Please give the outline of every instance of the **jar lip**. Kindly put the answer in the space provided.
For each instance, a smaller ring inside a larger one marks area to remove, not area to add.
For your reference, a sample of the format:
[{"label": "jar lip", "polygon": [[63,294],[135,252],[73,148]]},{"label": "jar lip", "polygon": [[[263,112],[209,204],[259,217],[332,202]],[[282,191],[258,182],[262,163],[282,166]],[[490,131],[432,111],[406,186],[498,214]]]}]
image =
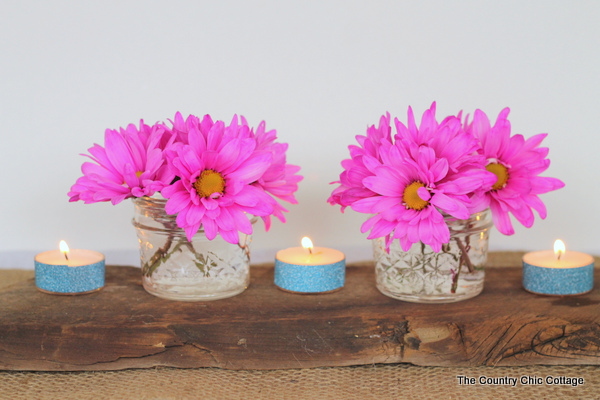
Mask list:
[{"label": "jar lip", "polygon": [[[490,208],[489,208],[484,209],[484,210],[470,214],[469,218],[463,220],[466,220],[464,221],[475,218],[477,216],[486,215],[490,214]],[[455,220],[459,221],[462,219],[457,218],[446,213],[442,211],[441,212],[442,216],[446,219]]]},{"label": "jar lip", "polygon": [[491,216],[491,210],[488,208],[485,210],[471,214],[468,219],[462,220],[444,213],[444,220],[451,232],[465,232],[473,230],[487,230],[493,226],[493,221]]},{"label": "jar lip", "polygon": [[165,203],[169,200],[161,196],[160,194],[152,196],[132,197],[132,201],[136,203],[140,202],[157,203]]}]

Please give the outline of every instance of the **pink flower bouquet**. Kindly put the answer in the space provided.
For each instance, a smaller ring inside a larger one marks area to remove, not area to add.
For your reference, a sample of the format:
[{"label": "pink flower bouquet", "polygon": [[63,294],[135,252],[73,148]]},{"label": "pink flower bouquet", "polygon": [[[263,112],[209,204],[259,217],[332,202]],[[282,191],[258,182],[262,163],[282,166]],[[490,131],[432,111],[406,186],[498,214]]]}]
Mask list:
[{"label": "pink flower bouquet", "polygon": [[461,121],[461,114],[447,117],[440,122],[436,120],[434,103],[423,114],[420,125],[416,124],[412,109],[408,108],[408,125],[395,118],[396,134],[392,137],[389,114],[382,116],[378,127],[368,127],[366,136],[356,136],[359,145],[349,145],[350,158],[341,162],[344,170],[340,175],[339,185],[328,199],[329,203],[373,215],[362,225],[361,232],[370,231],[369,239],[385,237],[388,246],[397,238],[405,251],[418,242],[429,245],[437,252],[449,239],[449,229],[442,216],[449,215],[459,219],[467,219],[471,214],[490,208],[495,226],[503,234],[510,235],[514,233],[509,213],[526,227],[532,227],[534,220],[533,208],[541,218],[546,218],[546,209],[538,195],[564,187],[564,183],[555,178],[538,176],[549,167],[548,148],[538,147],[547,134],[538,134],[526,140],[522,135],[512,135],[507,108],[500,113],[494,125],[490,125],[488,117],[480,110],[475,110],[473,122]]},{"label": "pink flower bouquet", "polygon": [[83,176],[78,179],[69,192],[70,201],[82,201],[89,203],[109,201],[116,205],[126,198],[152,196],[158,193],[168,199],[165,209],[168,214],[177,214],[177,225],[185,231],[189,241],[202,226],[209,241],[219,234],[229,243],[239,243],[238,232],[252,234],[252,228],[247,215],[254,215],[262,218],[268,231],[272,214],[285,223],[285,209],[278,200],[296,204],[294,194],[302,177],[296,174],[300,168],[286,163],[287,144],[276,142],[276,130],[266,131],[263,121],[255,132],[243,117],[234,116],[229,126],[221,121],[214,122],[208,114],[201,120],[192,114],[185,119],[178,112],[169,125],[160,122],[150,127],[141,121],[139,127],[131,124],[124,129],[106,129],[104,147],[96,144],[89,150],[91,162],[85,162],[82,167]]},{"label": "pink flower bouquet", "polygon": [[512,135],[507,108],[501,111],[493,127],[483,111],[477,110],[471,123],[460,113],[456,116],[449,116],[438,122],[434,103],[424,113],[418,126],[409,106],[407,125],[394,118],[396,133],[392,136],[390,114],[382,116],[378,126],[369,127],[365,136],[356,136],[358,145],[349,145],[350,157],[342,162],[343,170],[329,199],[329,203],[370,215],[360,228],[363,233],[369,231],[368,239],[373,239],[377,286],[382,293],[397,299],[418,302],[452,302],[472,297],[483,291],[484,267],[487,257],[488,231],[492,221],[501,233],[509,235],[514,233],[509,213],[527,228],[534,223],[534,209],[542,219],[546,217],[546,209],[539,195],[565,186],[559,179],[538,176],[549,167],[548,149],[540,146],[545,133],[526,139],[521,135]]},{"label": "pink flower bouquet", "polygon": [[146,125],[142,120],[138,126],[132,125],[116,130],[106,129],[104,146],[96,145],[89,149],[89,161],[82,165],[83,176],[78,179],[69,192],[70,200],[91,203],[109,201],[115,204],[133,197],[135,208],[133,223],[138,232],[143,285],[148,292],[160,297],[184,301],[211,300],[233,296],[246,289],[249,282],[249,245],[254,221],[261,217],[268,231],[272,215],[284,222],[286,209],[280,202],[297,203],[294,195],[302,178],[298,173],[300,168],[286,163],[287,144],[277,143],[276,130],[266,130],[264,121],[254,130],[243,117],[234,116],[231,122],[215,121],[208,115],[201,119],[192,115],[185,118],[178,112],[172,122]]}]

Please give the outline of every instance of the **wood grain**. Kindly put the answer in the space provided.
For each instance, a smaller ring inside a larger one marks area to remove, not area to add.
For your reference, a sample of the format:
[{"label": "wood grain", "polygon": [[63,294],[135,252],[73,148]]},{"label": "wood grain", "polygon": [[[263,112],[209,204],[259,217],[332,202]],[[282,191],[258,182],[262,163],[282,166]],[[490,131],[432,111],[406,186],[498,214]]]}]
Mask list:
[{"label": "wood grain", "polygon": [[[273,265],[252,266],[251,286],[242,294],[232,298],[211,302],[189,303],[164,300],[147,294],[141,286],[139,268],[111,266],[107,268],[107,283],[103,291],[81,296],[54,296],[37,291],[32,279],[0,289],[0,370],[55,371],[110,370],[167,366],[184,368],[215,367],[230,369],[277,369],[400,363],[428,366],[510,366],[539,364],[556,365],[600,365],[600,295],[597,284],[591,293],[575,297],[544,297],[525,292],[521,286],[521,267],[488,268],[484,292],[476,298],[458,303],[437,305],[404,303],[384,296],[375,288],[373,267],[370,262],[348,266],[346,285],[342,291],[323,295],[301,295],[282,292],[273,285]],[[596,282],[600,281],[596,270]]]}]

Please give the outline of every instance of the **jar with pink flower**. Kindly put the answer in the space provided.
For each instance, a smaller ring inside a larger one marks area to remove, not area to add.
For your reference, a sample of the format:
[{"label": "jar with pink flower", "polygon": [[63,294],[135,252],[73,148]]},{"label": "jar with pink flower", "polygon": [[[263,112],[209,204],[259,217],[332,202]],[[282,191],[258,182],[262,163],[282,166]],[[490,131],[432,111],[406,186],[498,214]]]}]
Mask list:
[{"label": "jar with pink flower", "polygon": [[[233,296],[242,292],[248,287],[250,276],[250,254],[251,234],[241,234],[238,243],[230,243],[219,237],[209,240],[203,229],[199,229],[189,240],[186,236],[186,232],[177,225],[176,216],[165,213],[165,199],[145,197],[134,199],[135,214],[132,222],[138,234],[143,286],[147,292],[156,296],[174,300],[187,301],[216,300]],[[256,222],[256,218],[251,218],[251,223]]]},{"label": "jar with pink flower", "polygon": [[483,291],[490,227],[494,224],[500,233],[509,235],[514,233],[509,213],[526,227],[532,227],[534,220],[533,209],[544,219],[547,211],[537,195],[563,187],[564,183],[555,178],[538,176],[549,167],[548,148],[539,147],[546,134],[539,134],[527,139],[520,135],[511,135],[507,108],[501,111],[493,127],[482,110],[476,110],[472,122],[462,118],[462,113],[444,118],[440,123],[436,118],[436,103],[423,113],[420,124],[416,122],[413,112],[409,106],[407,125],[394,118],[396,134],[392,135],[390,113],[381,117],[378,128],[374,125],[368,128],[366,136],[356,136],[359,145],[349,146],[351,158],[343,161],[344,170],[340,175],[339,185],[331,194],[328,202],[370,215],[361,228],[373,242],[377,288],[387,296],[410,302],[443,303],[470,299]]},{"label": "jar with pink flower", "polygon": [[436,252],[432,247],[421,242],[414,244],[405,252],[398,241],[393,241],[387,249],[385,238],[377,238],[372,240],[375,266],[376,285],[380,292],[395,299],[411,302],[424,303],[445,303],[461,301],[477,296],[483,290],[488,249],[489,235],[492,225],[491,214],[488,210],[474,214],[464,221],[447,215],[443,218],[450,230],[450,241],[441,246],[441,250]]},{"label": "jar with pink flower", "polygon": [[285,223],[284,208],[278,200],[296,203],[294,194],[302,177],[297,174],[300,168],[286,163],[287,144],[277,143],[276,130],[266,130],[264,121],[255,129],[250,127],[244,118],[235,116],[228,125],[222,121],[214,121],[208,114],[201,119],[193,115],[185,118],[178,112],[169,124],[159,123],[149,126],[141,121],[139,128],[132,124],[118,130],[106,129],[104,146],[96,145],[89,149],[91,162],[83,163],[82,175],[69,191],[70,200],[90,203],[109,201],[115,204],[129,198],[133,199],[135,210],[133,221],[139,241],[143,286],[149,294],[168,299],[186,301],[216,300],[240,294],[248,287],[250,272],[250,245],[254,222],[261,218],[268,230],[272,215]]}]

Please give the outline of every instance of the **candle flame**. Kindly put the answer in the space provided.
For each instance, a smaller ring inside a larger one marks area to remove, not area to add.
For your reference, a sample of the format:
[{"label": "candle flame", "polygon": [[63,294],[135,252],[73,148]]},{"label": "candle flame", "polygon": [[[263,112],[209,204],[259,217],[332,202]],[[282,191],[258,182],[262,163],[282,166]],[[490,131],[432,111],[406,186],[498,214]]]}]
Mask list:
[{"label": "candle flame", "polygon": [[306,237],[303,237],[301,241],[302,246],[303,248],[308,250],[310,254],[312,254],[313,244],[313,243],[310,238]]},{"label": "candle flame", "polygon": [[69,248],[67,244],[64,240],[61,240],[59,244],[59,248],[60,250],[64,255],[66,259],[67,261],[68,259]]},{"label": "candle flame", "polygon": [[558,260],[560,260],[562,256],[565,252],[566,251],[566,247],[563,241],[559,239],[557,239],[554,244],[554,252]]}]

